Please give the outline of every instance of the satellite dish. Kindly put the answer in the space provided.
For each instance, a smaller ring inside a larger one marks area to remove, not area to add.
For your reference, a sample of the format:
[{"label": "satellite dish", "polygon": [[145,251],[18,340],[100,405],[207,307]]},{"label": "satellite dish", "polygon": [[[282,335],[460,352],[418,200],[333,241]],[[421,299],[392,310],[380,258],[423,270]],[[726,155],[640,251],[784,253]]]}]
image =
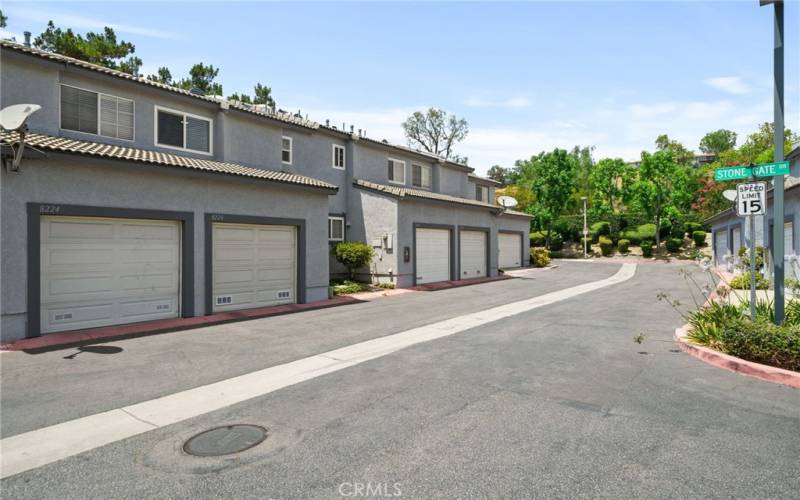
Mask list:
[{"label": "satellite dish", "polygon": [[510,196],[501,196],[497,198],[497,202],[505,209],[511,208],[515,207],[518,203],[516,199]]},{"label": "satellite dish", "polygon": [[41,109],[41,106],[36,104],[16,104],[0,110],[0,128],[9,131],[16,131],[19,137],[17,146],[10,145],[14,156],[10,160],[10,165],[7,164],[8,171],[19,172],[19,167],[25,147],[25,141],[27,130],[26,122],[29,116]]},{"label": "satellite dish", "polygon": [[0,110],[0,127],[6,130],[13,131],[17,131],[23,127],[28,117],[35,112],[42,108],[40,105],[32,104],[16,104]]},{"label": "satellite dish", "polygon": [[735,190],[726,190],[722,192],[723,196],[723,197],[732,202],[736,200],[737,196],[737,191]]}]

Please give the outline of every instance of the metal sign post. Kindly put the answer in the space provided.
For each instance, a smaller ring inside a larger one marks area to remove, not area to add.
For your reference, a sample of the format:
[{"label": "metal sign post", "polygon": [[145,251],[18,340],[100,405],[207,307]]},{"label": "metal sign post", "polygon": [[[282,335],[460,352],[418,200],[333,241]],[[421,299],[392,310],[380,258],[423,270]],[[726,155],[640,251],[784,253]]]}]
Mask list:
[{"label": "metal sign post", "polygon": [[764,215],[765,213],[767,187],[765,182],[750,182],[736,185],[737,196],[736,201],[737,216],[745,216],[749,218],[750,239],[749,243],[750,263],[750,278],[751,282],[750,299],[750,304],[751,318],[755,321],[756,313],[756,288],[757,284],[756,273],[755,216],[760,215]]}]

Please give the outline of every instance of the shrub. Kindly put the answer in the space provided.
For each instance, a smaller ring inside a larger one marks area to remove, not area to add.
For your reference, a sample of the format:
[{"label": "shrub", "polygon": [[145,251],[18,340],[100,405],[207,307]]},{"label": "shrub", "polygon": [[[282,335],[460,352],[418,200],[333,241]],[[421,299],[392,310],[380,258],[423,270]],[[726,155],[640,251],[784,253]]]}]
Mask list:
[{"label": "shrub", "polygon": [[543,267],[547,266],[550,262],[550,252],[545,248],[532,248],[530,252],[532,264],[536,267]]},{"label": "shrub", "polygon": [[611,239],[605,236],[599,236],[599,244],[602,256],[610,256],[613,252],[613,243]]},{"label": "shrub", "polygon": [[[751,278],[749,271],[736,276],[731,280],[730,285],[731,289],[746,290],[750,290]],[[756,273],[756,289],[763,290],[767,289],[769,285],[768,281],[761,273]]]},{"label": "shrub", "polygon": [[550,243],[549,250],[560,251],[563,247],[563,239],[561,235],[557,233],[553,232],[553,233],[550,239]]},{"label": "shrub", "polygon": [[369,265],[372,261],[373,255],[373,248],[365,243],[359,242],[340,242],[334,248],[334,255],[337,261],[344,265],[348,270],[348,275],[351,280],[354,279],[355,272],[359,269]]},{"label": "shrub", "polygon": [[541,247],[545,245],[546,238],[544,232],[538,231],[530,233],[529,238],[531,247]]},{"label": "shrub", "polygon": [[785,289],[789,290],[793,295],[800,295],[800,283],[797,279],[790,277],[784,278],[784,285]]},{"label": "shrub", "polygon": [[348,280],[347,280],[339,284],[333,286],[333,291],[334,295],[349,294],[356,293],[361,291],[365,289],[364,285],[360,283]]},{"label": "shrub", "polygon": [[641,245],[643,241],[648,240],[653,241],[655,238],[655,224],[642,224],[633,229],[629,229],[622,232],[621,237],[630,241],[634,245]]},{"label": "shrub", "polygon": [[662,219],[660,222],[660,226],[659,235],[662,240],[669,235],[670,235],[672,231],[673,225],[671,221],[667,219]]},{"label": "shrub", "polygon": [[[739,262],[739,267],[743,270],[747,271],[750,267],[750,256],[749,247],[741,247],[738,252]],[[765,261],[764,258],[764,246],[756,246],[756,269],[759,270],[763,269]]]},{"label": "shrub", "polygon": [[396,287],[395,283],[391,282],[382,282],[378,284],[378,288],[379,287],[383,289],[395,289]]},{"label": "shrub", "polygon": [[643,240],[641,244],[641,248],[643,256],[646,257],[652,257],[653,253],[653,242],[650,240]]},{"label": "shrub", "polygon": [[695,246],[700,247],[705,246],[706,236],[706,232],[702,230],[696,230],[691,233]]},{"label": "shrub", "polygon": [[689,322],[691,329],[688,335],[690,341],[711,347],[718,350],[721,346],[721,330],[723,325],[741,318],[745,307],[745,304],[736,304],[712,302],[707,306],[699,309],[689,315]]},{"label": "shrub", "polygon": [[684,224],[679,222],[674,222],[670,233],[670,237],[682,240],[686,233]]},{"label": "shrub", "polygon": [[591,234],[596,237],[609,235],[611,232],[611,226],[609,222],[603,221],[599,221],[591,224],[590,229]]},{"label": "shrub", "polygon": [[630,241],[626,239],[620,239],[618,242],[618,250],[619,252],[624,254],[628,252],[630,244]]},{"label": "shrub", "polygon": [[704,226],[700,223],[690,222],[685,223],[685,227],[687,234],[692,235],[693,235],[694,232],[699,231],[704,231]]},{"label": "shrub", "polygon": [[666,247],[668,251],[672,253],[679,252],[681,247],[683,243],[683,240],[678,238],[671,238],[666,241]]},{"label": "shrub", "polygon": [[728,354],[748,360],[796,371],[800,370],[800,326],[793,325],[789,326],[785,325],[778,326],[766,321],[751,321],[743,317],[727,322],[722,326],[720,334],[720,350]]}]

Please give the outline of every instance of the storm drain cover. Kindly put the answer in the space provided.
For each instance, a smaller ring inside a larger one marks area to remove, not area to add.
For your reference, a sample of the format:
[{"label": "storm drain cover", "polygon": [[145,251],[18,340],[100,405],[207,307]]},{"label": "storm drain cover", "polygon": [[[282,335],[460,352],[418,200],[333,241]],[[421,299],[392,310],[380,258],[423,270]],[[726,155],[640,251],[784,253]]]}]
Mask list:
[{"label": "storm drain cover", "polygon": [[196,435],[188,440],[183,447],[184,451],[191,455],[208,457],[226,455],[241,452],[251,448],[263,442],[267,437],[267,429],[256,425],[240,424],[219,427],[208,430]]}]

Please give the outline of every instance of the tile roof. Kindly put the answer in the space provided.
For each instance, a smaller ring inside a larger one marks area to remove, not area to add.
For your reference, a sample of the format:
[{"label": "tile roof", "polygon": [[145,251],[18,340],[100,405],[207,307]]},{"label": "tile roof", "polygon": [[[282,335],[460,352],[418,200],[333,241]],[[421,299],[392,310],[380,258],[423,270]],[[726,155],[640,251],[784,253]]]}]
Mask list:
[{"label": "tile roof", "polygon": [[240,103],[236,103],[210,96],[195,94],[187,90],[147,79],[146,77],[134,75],[84,61],[74,58],[28,46],[7,40],[0,40],[0,47],[35,56],[44,59],[102,73],[108,75],[142,84],[152,87],[219,105],[225,102],[230,108],[307,128],[315,129],[319,128],[319,123],[288,113],[277,111],[257,109]]},{"label": "tile roof", "polygon": [[[33,133],[27,133],[26,138],[26,145],[45,150],[63,153],[71,153],[118,160],[125,160],[147,164],[182,168],[213,173],[232,175],[282,183],[338,191],[338,186],[309,177],[285,172],[259,169],[238,164],[190,157],[168,153],[65,138]],[[0,144],[6,145],[18,142],[18,133],[2,131],[0,135]]]},{"label": "tile roof", "polygon": [[511,210],[507,210],[503,211],[501,207],[492,204],[466,198],[421,190],[375,183],[359,179],[353,181],[354,186],[391,195],[400,198],[411,198],[438,201],[473,206],[479,208],[490,209],[504,214],[531,217],[530,215],[525,213]]},{"label": "tile roof", "polygon": [[470,173],[469,175],[468,173],[468,178],[482,182],[498,186],[499,186],[503,185],[501,183],[493,179],[481,176],[476,175],[472,173]]}]

